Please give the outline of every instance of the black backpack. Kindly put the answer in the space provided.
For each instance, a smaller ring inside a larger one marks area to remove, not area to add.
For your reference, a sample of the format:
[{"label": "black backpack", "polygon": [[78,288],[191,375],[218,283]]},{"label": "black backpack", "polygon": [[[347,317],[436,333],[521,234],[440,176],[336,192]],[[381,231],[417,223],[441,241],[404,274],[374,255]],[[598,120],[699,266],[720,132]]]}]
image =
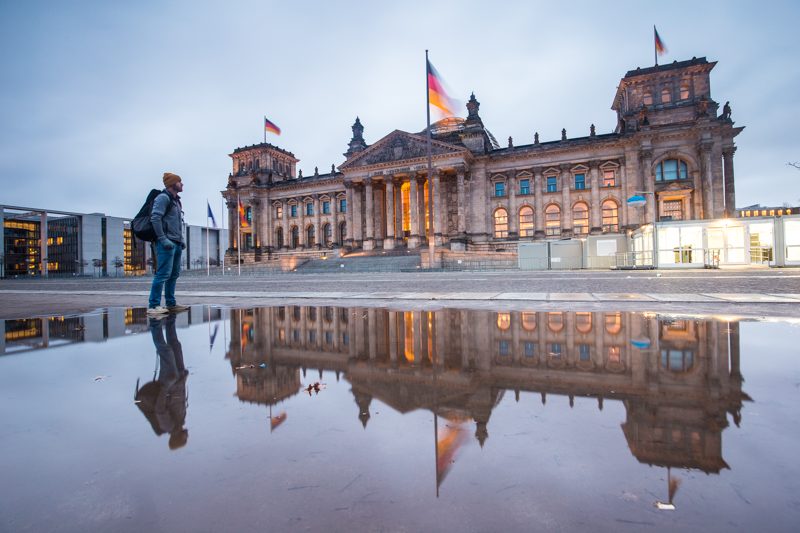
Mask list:
[{"label": "black backpack", "polygon": [[[150,218],[154,201],[157,196],[163,192],[157,189],[152,189],[149,193],[145,202],[131,223],[131,228],[135,236],[142,241],[153,242],[157,241],[157,236],[153,228]],[[173,202],[170,196],[170,202],[165,213],[166,214],[172,206]]]}]

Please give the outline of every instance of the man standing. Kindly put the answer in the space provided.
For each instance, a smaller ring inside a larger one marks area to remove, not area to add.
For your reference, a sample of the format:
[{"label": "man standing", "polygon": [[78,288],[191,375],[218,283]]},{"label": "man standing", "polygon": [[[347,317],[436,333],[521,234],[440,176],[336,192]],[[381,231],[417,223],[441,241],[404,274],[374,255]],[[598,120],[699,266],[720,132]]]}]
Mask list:
[{"label": "man standing", "polygon": [[[180,273],[182,251],[185,247],[183,240],[183,215],[182,206],[178,194],[183,191],[183,185],[180,176],[167,172],[163,176],[163,181],[165,188],[154,200],[151,215],[151,222],[157,237],[155,244],[157,270],[152,283],[147,314],[151,316],[159,316],[171,312],[185,311],[186,306],[178,305],[175,298],[175,286]],[[162,288],[166,307],[161,306]]]}]

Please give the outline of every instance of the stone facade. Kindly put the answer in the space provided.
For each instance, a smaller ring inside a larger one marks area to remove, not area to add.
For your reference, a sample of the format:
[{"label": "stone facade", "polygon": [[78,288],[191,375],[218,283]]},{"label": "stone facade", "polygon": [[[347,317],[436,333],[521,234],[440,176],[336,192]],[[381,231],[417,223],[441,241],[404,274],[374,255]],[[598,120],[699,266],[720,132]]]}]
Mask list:
[{"label": "stone facade", "polygon": [[[426,246],[432,235],[438,251],[476,251],[515,250],[517,243],[534,240],[580,238],[590,234],[618,233],[660,220],[709,219],[732,215],[735,211],[734,138],[744,128],[734,127],[728,103],[718,115],[719,104],[710,97],[710,72],[716,64],[700,57],[686,61],[629,71],[620,82],[611,107],[617,114],[617,127],[613,133],[597,134],[592,124],[588,136],[569,138],[565,129],[558,141],[540,142],[536,132],[533,144],[500,147],[479,116],[479,103],[473,94],[467,104],[468,118],[447,118],[416,134],[395,130],[371,145],[365,143],[361,121],[357,118],[343,164],[327,173],[310,176],[295,175],[296,158],[291,153],[266,143],[237,149],[231,154],[234,170],[223,193],[228,203],[233,254],[236,246],[237,217],[241,218],[243,258],[257,260],[264,254],[305,252],[336,247],[362,251],[404,249],[413,250]],[[644,207],[632,207],[626,200],[634,195],[643,197]],[[428,144],[430,138],[433,172],[428,171]]]}]

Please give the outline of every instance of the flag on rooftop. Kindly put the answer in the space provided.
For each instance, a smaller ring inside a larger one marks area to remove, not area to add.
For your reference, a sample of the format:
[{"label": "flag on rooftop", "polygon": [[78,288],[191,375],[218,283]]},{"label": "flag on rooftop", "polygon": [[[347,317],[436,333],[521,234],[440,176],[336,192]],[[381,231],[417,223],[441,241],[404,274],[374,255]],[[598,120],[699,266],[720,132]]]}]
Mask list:
[{"label": "flag on rooftop", "polygon": [[656,53],[659,55],[663,55],[668,51],[664,43],[660,37],[655,26],[654,27],[654,41]]},{"label": "flag on rooftop", "polygon": [[212,223],[212,227],[216,229],[217,228],[217,224],[212,210],[210,206],[210,204],[207,199],[207,218],[211,218],[210,219]]},{"label": "flag on rooftop", "polygon": [[434,106],[440,110],[446,116],[454,116],[457,105],[455,101],[449,97],[446,90],[441,76],[429,61],[427,61],[427,77],[429,104]]},{"label": "flag on rooftop", "polygon": [[264,124],[265,132],[270,132],[280,136],[281,133],[281,129],[275,124],[265,117],[264,118]]}]

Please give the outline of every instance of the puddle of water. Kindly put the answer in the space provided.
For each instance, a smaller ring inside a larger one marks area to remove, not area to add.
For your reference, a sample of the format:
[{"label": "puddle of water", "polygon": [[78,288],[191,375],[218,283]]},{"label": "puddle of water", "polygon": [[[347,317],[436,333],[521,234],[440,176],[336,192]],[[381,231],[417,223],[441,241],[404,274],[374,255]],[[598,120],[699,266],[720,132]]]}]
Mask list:
[{"label": "puddle of water", "polygon": [[145,528],[188,530],[419,530],[432,531],[688,529],[792,530],[800,520],[800,472],[795,451],[800,443],[798,329],[792,322],[740,322],[730,318],[676,318],[647,313],[516,312],[461,310],[414,311],[303,306],[227,310],[199,306],[175,317],[148,322],[143,309],[116,309],[84,316],[5,321],[0,359],[0,469],[3,473],[0,525],[12,531],[141,530]]}]

